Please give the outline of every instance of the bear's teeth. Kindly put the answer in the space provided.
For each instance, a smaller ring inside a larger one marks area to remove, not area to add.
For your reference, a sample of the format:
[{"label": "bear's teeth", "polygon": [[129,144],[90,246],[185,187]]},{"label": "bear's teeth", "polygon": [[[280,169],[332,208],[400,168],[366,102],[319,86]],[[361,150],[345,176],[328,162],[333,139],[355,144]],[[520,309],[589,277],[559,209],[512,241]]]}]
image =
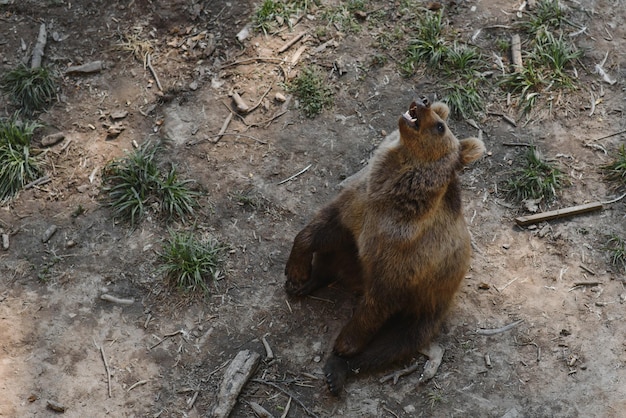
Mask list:
[{"label": "bear's teeth", "polygon": [[409,111],[406,111],[403,115],[404,118],[408,121],[414,123],[417,121],[417,118],[414,118],[411,116]]}]

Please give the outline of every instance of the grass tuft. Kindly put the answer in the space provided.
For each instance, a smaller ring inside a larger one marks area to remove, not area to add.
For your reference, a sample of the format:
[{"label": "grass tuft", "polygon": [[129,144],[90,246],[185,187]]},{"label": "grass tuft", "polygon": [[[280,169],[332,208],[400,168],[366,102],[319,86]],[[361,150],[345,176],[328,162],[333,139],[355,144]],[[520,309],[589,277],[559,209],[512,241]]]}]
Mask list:
[{"label": "grass tuft", "polygon": [[162,265],[159,270],[166,276],[170,284],[182,290],[190,292],[196,292],[200,291],[206,294],[211,293],[207,281],[215,282],[220,276],[220,268],[223,262],[222,258],[226,247],[214,239],[201,240],[197,238],[190,232],[180,232],[170,231],[170,235],[159,256]]},{"label": "grass tuft", "polygon": [[626,240],[615,234],[612,234],[609,238],[605,249],[609,252],[611,264],[615,266],[622,271],[626,271]]},{"label": "grass tuft", "polygon": [[15,195],[25,184],[38,178],[41,174],[40,163],[39,159],[32,155],[30,143],[34,132],[40,125],[30,122],[22,122],[15,118],[0,121],[0,201],[5,201]]},{"label": "grass tuft", "polygon": [[473,118],[476,114],[484,109],[484,101],[478,90],[477,81],[476,79],[471,78],[462,83],[449,83],[444,86],[445,95],[443,99],[449,106],[453,115],[458,118],[468,119]]},{"label": "grass tuft", "polygon": [[403,65],[405,71],[415,68],[417,63],[423,63],[432,68],[438,68],[449,52],[450,48],[443,37],[446,24],[443,19],[443,13],[440,11],[435,13],[429,12],[424,13],[420,18],[414,36],[410,41],[407,53],[408,58]]},{"label": "grass tuft", "polygon": [[626,187],[626,145],[622,144],[618,150],[617,155],[612,162],[608,164],[601,167],[605,174],[605,178],[610,181],[617,183],[617,188],[620,189]]},{"label": "grass tuft", "polygon": [[515,171],[507,183],[508,197],[520,202],[529,199],[541,199],[545,201],[552,201],[556,196],[556,191],[561,188],[563,181],[563,175],[560,170],[545,160],[533,146],[527,151],[526,156],[525,166]]},{"label": "grass tuft", "polygon": [[536,5],[535,8],[527,21],[522,22],[522,28],[528,32],[534,34],[545,29],[553,29],[560,28],[565,19],[565,13],[558,0],[539,0]]},{"label": "grass tuft", "polygon": [[264,0],[253,16],[254,28],[266,34],[277,30],[285,24],[291,27],[291,22],[290,18],[294,15],[301,13],[306,13],[310,8],[312,0],[294,0],[290,1],[272,0]]},{"label": "grass tuft", "polygon": [[157,162],[157,154],[161,149],[160,145],[147,142],[139,148],[123,157],[109,162],[103,171],[103,178],[104,190],[108,197],[108,205],[113,208],[114,215],[128,221],[133,227],[144,215],[147,207],[155,203],[160,207],[162,212],[167,214],[169,218],[176,216],[180,218],[193,212],[193,208],[196,204],[195,197],[199,194],[186,186],[191,180],[179,181],[174,165],[166,175],[162,173]]},{"label": "grass tuft", "polygon": [[307,117],[312,118],[318,115],[325,109],[333,107],[333,93],[331,89],[325,82],[324,78],[319,68],[314,66],[310,66],[302,69],[299,75],[287,86],[289,91],[294,93],[298,97],[300,109]]},{"label": "grass tuft", "polygon": [[531,48],[524,62],[523,68],[504,77],[499,84],[512,93],[519,94],[521,106],[524,113],[529,113],[535,106],[539,97],[545,92],[551,89],[562,89],[571,90],[576,88],[574,77],[568,74],[567,70],[572,69],[575,61],[582,56],[582,51],[578,50],[561,36],[557,37],[549,31],[541,29],[531,42]]},{"label": "grass tuft", "polygon": [[29,116],[38,111],[45,109],[54,99],[56,95],[56,82],[53,73],[44,67],[40,67],[32,69],[22,64],[17,68],[6,73],[2,78],[1,83],[2,89],[10,95],[12,99],[20,108],[20,113]]}]

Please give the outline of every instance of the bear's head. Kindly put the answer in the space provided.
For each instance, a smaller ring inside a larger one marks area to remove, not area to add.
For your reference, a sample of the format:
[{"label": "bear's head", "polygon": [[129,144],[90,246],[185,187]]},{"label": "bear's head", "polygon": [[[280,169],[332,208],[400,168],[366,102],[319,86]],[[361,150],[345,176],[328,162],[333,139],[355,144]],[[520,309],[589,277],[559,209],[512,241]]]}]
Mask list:
[{"label": "bear's head", "polygon": [[461,165],[465,165],[479,158],[484,153],[484,146],[480,140],[473,138],[459,141],[450,130],[446,123],[449,113],[449,108],[445,103],[437,102],[430,104],[426,97],[412,102],[408,110],[400,118],[398,123],[402,144],[409,150],[411,155],[423,162],[432,162],[437,161],[447,156],[459,155]]}]

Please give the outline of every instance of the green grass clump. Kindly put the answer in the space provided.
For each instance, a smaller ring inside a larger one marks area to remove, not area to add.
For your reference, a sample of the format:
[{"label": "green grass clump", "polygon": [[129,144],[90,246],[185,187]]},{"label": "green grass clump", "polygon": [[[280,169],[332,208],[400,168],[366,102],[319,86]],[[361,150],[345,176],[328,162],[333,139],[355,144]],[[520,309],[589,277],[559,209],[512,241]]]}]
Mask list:
[{"label": "green grass clump", "polygon": [[221,244],[215,239],[202,240],[197,238],[190,232],[180,232],[170,231],[170,236],[164,245],[163,250],[159,255],[161,266],[160,271],[165,274],[170,284],[185,291],[194,292],[201,291],[207,294],[210,290],[207,281],[215,281],[219,279],[223,254],[227,247]]},{"label": "green grass clump", "polygon": [[327,22],[327,25],[332,25],[337,29],[349,33],[359,33],[362,27],[355,16],[355,11],[364,11],[364,5],[362,2],[350,1],[345,4],[342,2],[339,6],[326,10],[322,14],[322,19]]},{"label": "green grass clump", "polygon": [[436,72],[437,77],[445,76],[444,93],[443,100],[449,105],[454,116],[464,118],[471,118],[484,109],[484,100],[481,93],[482,83],[481,68],[485,66],[483,58],[477,48],[457,42],[449,43],[446,39],[447,23],[443,17],[443,11],[434,12],[426,11],[420,15],[407,49],[406,58],[402,64],[402,71],[407,75],[412,75],[420,64]]},{"label": "green grass clump", "polygon": [[170,218],[174,216],[181,218],[193,212],[193,208],[196,204],[195,197],[199,194],[187,187],[191,180],[179,181],[176,170],[173,165],[168,173],[163,174],[157,162],[157,153],[161,150],[160,146],[149,142],[124,157],[109,162],[103,171],[103,179],[104,189],[108,198],[108,205],[112,207],[115,215],[127,220],[134,226],[144,215],[147,207],[156,203],[163,213],[167,214]]},{"label": "green grass clump", "polygon": [[514,172],[511,179],[507,182],[507,188],[508,197],[518,201],[522,201],[528,199],[542,199],[545,201],[552,201],[556,196],[556,191],[561,188],[563,181],[563,175],[560,170],[550,163],[544,160],[533,146],[527,152],[525,156],[525,165]]},{"label": "green grass clump", "polygon": [[553,29],[560,28],[565,19],[565,13],[558,0],[539,0],[529,17],[529,18],[521,23],[522,28],[533,35],[543,29]]},{"label": "green grass clump", "polygon": [[326,84],[320,69],[314,66],[310,66],[302,69],[299,75],[287,86],[289,91],[294,93],[297,97],[299,101],[299,107],[306,117],[313,118],[319,114],[325,109],[333,107],[333,93],[330,87]]},{"label": "green grass clump", "polygon": [[33,68],[32,69],[22,64],[17,68],[8,72],[2,77],[1,84],[3,90],[9,94],[12,99],[20,108],[20,112],[28,116],[32,115],[35,112],[42,110],[52,102],[56,95],[56,81],[51,71],[43,67]]},{"label": "green grass clump", "polygon": [[444,37],[444,32],[446,25],[443,19],[443,13],[440,11],[435,13],[429,12],[425,12],[419,19],[414,35],[410,41],[407,51],[407,58],[403,66],[404,72],[412,72],[417,63],[423,63],[432,68],[438,68],[449,52],[449,47]]},{"label": "green grass clump", "polygon": [[443,101],[447,103],[450,108],[453,115],[465,119],[470,119],[476,114],[484,109],[484,102],[482,97],[479,92],[476,79],[469,79],[462,83],[448,83],[444,85],[445,97],[444,95]]},{"label": "green grass clump", "polygon": [[38,178],[41,174],[40,163],[39,159],[32,155],[31,146],[31,140],[35,130],[40,126],[38,124],[30,122],[22,122],[14,118],[6,120],[0,120],[0,201],[4,201],[14,196],[26,184]]},{"label": "green grass clump", "polygon": [[615,234],[612,234],[609,238],[605,249],[609,252],[611,264],[623,271],[626,271],[626,240]]},{"label": "green grass clump", "polygon": [[617,155],[611,163],[602,166],[602,170],[604,171],[606,179],[613,182],[617,182],[617,188],[620,189],[626,187],[626,147],[623,143],[618,150]]},{"label": "green grass clump", "polygon": [[270,0],[264,0],[256,11],[253,17],[254,27],[266,34],[275,31],[285,24],[291,26],[290,18],[299,13],[305,13],[309,8],[311,4],[311,0],[296,0],[292,1]]},{"label": "green grass clump", "polygon": [[546,91],[560,89],[571,90],[577,88],[573,77],[567,71],[572,70],[575,61],[582,56],[582,51],[576,49],[574,45],[565,40],[562,35],[557,37],[549,31],[542,29],[536,35],[529,44],[531,48],[524,61],[524,67],[520,70],[507,75],[500,82],[509,92],[519,94],[521,106],[524,113],[529,113],[534,107],[539,97]]}]

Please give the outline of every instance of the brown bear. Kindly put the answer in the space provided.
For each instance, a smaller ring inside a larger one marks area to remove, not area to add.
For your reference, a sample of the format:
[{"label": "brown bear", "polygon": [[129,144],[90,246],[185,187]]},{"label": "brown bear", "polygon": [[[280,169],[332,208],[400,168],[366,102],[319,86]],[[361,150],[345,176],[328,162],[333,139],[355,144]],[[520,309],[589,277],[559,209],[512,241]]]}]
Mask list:
[{"label": "brown bear", "polygon": [[398,362],[406,361],[428,346],[434,338],[460,284],[469,268],[470,254],[470,237],[463,214],[458,173],[463,167],[481,157],[485,150],[483,142],[474,137],[458,141],[445,123],[450,109],[443,103],[421,99],[411,103],[409,110],[399,118],[399,129],[385,139],[365,168],[345,182],[345,187],[332,202],[318,212],[306,227],[296,235],[286,267],[286,290],[289,295],[303,296],[334,281],[346,282],[360,291],[361,295],[352,317],[339,334],[325,368],[327,384],[332,394],[339,395],[350,373],[375,371]]}]

